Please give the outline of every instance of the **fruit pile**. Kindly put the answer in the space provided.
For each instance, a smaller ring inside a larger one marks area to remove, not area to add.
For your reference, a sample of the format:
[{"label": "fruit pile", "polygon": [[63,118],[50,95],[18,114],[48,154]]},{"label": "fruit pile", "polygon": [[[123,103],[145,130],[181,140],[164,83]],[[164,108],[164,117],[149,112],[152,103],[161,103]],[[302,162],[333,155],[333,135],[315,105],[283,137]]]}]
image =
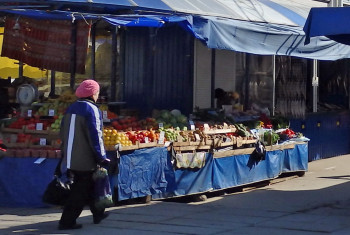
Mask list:
[{"label": "fruit pile", "polygon": [[156,129],[158,128],[158,124],[156,120],[153,118],[149,118],[151,117],[141,120],[139,120],[135,117],[124,117],[126,118],[122,118],[114,120],[111,123],[114,128],[119,131],[136,131],[145,130]]},{"label": "fruit pile", "polygon": [[24,125],[27,129],[31,130],[35,130],[36,128],[36,124],[38,123],[42,123],[43,125],[43,130],[47,130],[48,127],[53,123],[53,119],[51,119],[43,120],[38,117],[27,118],[21,117],[19,118],[14,120],[8,127],[9,128],[18,129],[22,129]]},{"label": "fruit pile", "polygon": [[131,140],[133,144],[136,144],[136,142],[142,143],[151,142],[155,142],[159,140],[159,132],[155,132],[155,131],[151,129],[150,131],[146,130],[142,131],[130,131],[126,132],[127,137],[128,135],[129,140]]},{"label": "fruit pile", "polygon": [[119,132],[115,129],[112,127],[104,127],[103,131],[104,143],[106,147],[111,147],[117,145],[115,144],[120,144],[123,146],[130,146],[133,144],[132,142],[124,132]]},{"label": "fruit pile", "polygon": [[55,117],[55,121],[51,124],[51,130],[57,132],[61,131],[60,130],[61,123],[63,118],[63,114],[59,114],[59,115]]},{"label": "fruit pile", "polygon": [[54,115],[56,115],[63,114],[70,104],[71,103],[63,102],[58,100],[54,100],[53,102],[48,103],[44,103],[37,111],[35,115],[42,116],[48,116],[49,114],[49,110],[54,110]]}]

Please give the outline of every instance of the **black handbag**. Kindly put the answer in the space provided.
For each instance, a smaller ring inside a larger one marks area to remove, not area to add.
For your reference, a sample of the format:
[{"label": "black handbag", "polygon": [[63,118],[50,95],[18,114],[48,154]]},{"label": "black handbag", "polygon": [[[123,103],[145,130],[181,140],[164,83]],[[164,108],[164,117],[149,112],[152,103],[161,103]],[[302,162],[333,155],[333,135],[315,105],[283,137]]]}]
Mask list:
[{"label": "black handbag", "polygon": [[64,205],[70,193],[70,185],[62,182],[59,178],[55,177],[48,185],[43,195],[42,200],[45,203],[62,206]]},{"label": "black handbag", "polygon": [[63,206],[68,198],[70,194],[71,185],[73,182],[72,178],[66,178],[69,179],[64,182],[61,180],[62,174],[60,169],[61,161],[62,163],[62,158],[61,158],[57,166],[55,171],[54,178],[48,185],[42,197],[42,201],[45,203],[54,205]]}]

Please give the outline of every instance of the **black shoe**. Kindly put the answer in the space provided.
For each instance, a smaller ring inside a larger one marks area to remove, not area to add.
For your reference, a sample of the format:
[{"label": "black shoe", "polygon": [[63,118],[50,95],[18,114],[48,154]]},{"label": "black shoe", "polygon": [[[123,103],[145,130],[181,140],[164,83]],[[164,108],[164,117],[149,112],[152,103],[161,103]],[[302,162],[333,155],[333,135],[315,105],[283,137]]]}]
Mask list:
[{"label": "black shoe", "polygon": [[101,215],[97,216],[93,216],[93,220],[94,224],[99,224],[101,221],[109,216],[109,214],[110,213],[106,212]]},{"label": "black shoe", "polygon": [[83,227],[82,224],[76,224],[68,226],[66,225],[59,224],[58,229],[61,230],[68,230],[77,229],[81,229]]}]

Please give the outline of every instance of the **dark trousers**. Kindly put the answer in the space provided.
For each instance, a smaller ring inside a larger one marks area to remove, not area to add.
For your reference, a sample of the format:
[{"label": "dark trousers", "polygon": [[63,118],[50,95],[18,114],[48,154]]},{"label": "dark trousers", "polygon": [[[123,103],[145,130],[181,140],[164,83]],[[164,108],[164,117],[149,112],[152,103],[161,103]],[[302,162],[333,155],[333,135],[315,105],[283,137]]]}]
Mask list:
[{"label": "dark trousers", "polygon": [[95,207],[94,192],[94,182],[92,176],[94,172],[84,172],[72,171],[74,178],[74,182],[71,187],[71,193],[64,206],[63,211],[61,218],[59,222],[62,225],[66,226],[70,226],[76,224],[76,220],[80,215],[84,208],[84,206],[88,205],[94,217],[98,217],[104,214],[104,209],[98,209]]}]

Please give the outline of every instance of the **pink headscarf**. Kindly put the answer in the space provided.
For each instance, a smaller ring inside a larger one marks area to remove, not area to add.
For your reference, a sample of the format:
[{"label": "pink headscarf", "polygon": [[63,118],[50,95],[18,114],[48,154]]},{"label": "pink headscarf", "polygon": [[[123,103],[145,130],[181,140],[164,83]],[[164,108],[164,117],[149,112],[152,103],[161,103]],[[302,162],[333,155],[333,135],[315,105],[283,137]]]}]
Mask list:
[{"label": "pink headscarf", "polygon": [[86,80],[84,80],[78,87],[76,90],[75,95],[79,98],[85,98],[90,97],[98,92],[100,88],[99,84],[95,81],[90,79]]}]

